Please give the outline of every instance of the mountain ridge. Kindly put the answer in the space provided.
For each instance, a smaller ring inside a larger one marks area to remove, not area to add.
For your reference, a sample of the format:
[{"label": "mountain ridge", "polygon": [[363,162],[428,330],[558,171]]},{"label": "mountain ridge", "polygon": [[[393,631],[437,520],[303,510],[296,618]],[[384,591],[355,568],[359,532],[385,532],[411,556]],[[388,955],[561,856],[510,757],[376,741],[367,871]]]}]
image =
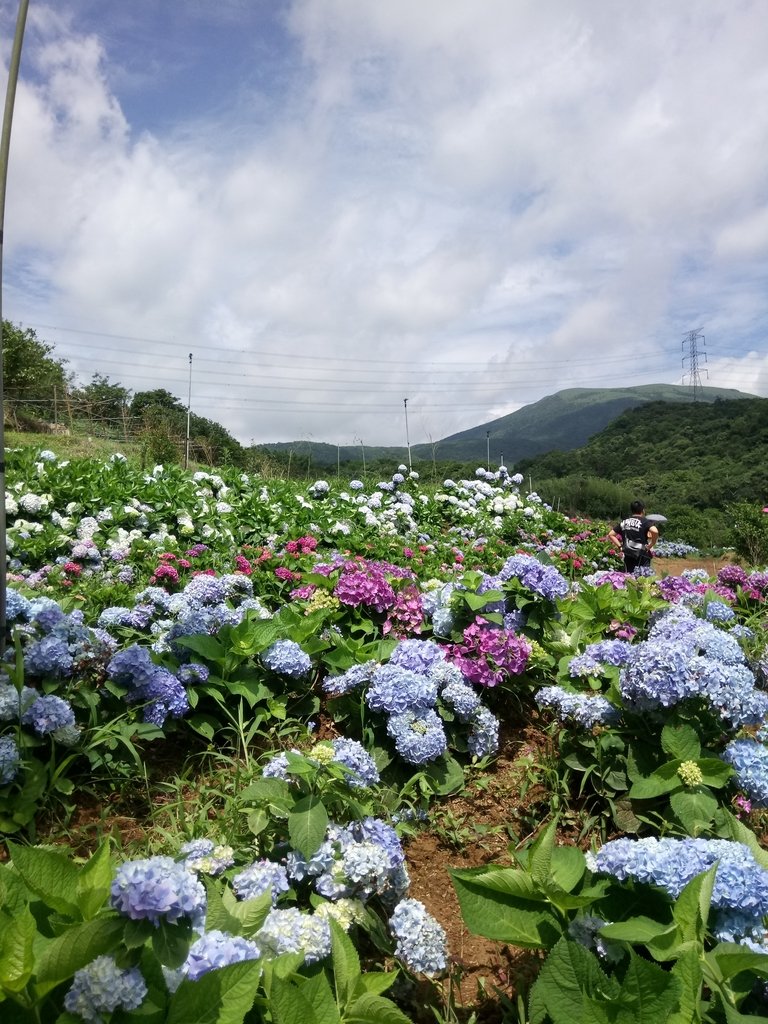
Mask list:
[{"label": "mountain ridge", "polygon": [[[432,444],[411,445],[411,456],[414,460],[473,462],[484,465],[489,456],[492,463],[504,462],[509,466],[520,460],[555,450],[569,451],[580,447],[628,409],[651,402],[660,401],[679,403],[698,401],[709,403],[720,400],[747,399],[758,397],[738,390],[709,387],[697,388],[695,397],[691,387],[681,385],[650,384],[621,388],[567,388],[524,406],[512,413],[450,435]],[[406,446],[379,446],[335,445],[323,442],[295,441],[263,443],[260,448],[280,454],[292,453],[298,458],[307,457],[316,467],[333,466],[341,462],[372,462],[378,459],[407,462]]]}]

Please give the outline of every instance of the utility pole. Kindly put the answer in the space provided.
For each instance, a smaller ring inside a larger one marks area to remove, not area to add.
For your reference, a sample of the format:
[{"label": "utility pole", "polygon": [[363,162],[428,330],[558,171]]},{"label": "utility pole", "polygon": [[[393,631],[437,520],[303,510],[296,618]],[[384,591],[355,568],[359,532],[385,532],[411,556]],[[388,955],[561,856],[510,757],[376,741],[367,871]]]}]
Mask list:
[{"label": "utility pole", "polygon": [[405,416],[406,444],[407,447],[408,463],[409,472],[412,471],[411,452],[409,437],[408,420],[407,406],[408,398],[403,399],[404,404]]},{"label": "utility pole", "polygon": [[[702,386],[699,365],[700,354],[698,350],[698,344],[705,345],[705,339],[701,328],[687,332],[684,336],[682,344],[683,352],[688,345],[688,354],[682,356],[682,365],[685,372],[686,360],[689,364],[688,376],[692,387],[694,403],[698,398],[698,392]],[[702,351],[701,355],[706,364],[706,351]],[[708,378],[708,370],[705,371]]]},{"label": "utility pole", "polygon": [[11,129],[24,33],[29,0],[20,0],[10,59],[5,103],[0,142],[0,657],[4,656],[6,645],[7,606],[7,575],[6,526],[4,440],[4,387],[1,345],[3,329],[2,310],[2,269],[5,204]]},{"label": "utility pole", "polygon": [[189,352],[189,376],[188,401],[186,423],[185,456],[184,468],[188,469],[189,465],[190,447],[191,404],[192,378],[192,364],[193,354]]},{"label": "utility pole", "polygon": [[487,461],[487,470],[490,471],[490,430],[487,430],[486,433]]}]

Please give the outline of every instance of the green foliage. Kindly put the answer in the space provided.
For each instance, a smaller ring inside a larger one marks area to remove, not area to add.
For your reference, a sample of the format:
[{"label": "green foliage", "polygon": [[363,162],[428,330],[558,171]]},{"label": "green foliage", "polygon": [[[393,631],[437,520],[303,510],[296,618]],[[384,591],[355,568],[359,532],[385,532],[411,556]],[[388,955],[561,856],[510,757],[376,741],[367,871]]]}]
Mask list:
[{"label": "green foliage", "polygon": [[[768,457],[768,399],[746,398],[693,403],[653,402],[627,410],[578,450],[553,452],[522,461],[516,468],[532,479],[535,488],[550,502],[561,499],[561,507],[611,521],[627,508],[626,494],[644,499],[650,510],[663,512],[670,521],[664,532],[669,539],[682,539],[706,548],[725,545],[728,540],[725,506],[734,500],[753,501],[763,499],[766,483],[763,467]],[[617,490],[612,490],[598,482],[611,482]]]},{"label": "green foliage", "polygon": [[10,411],[18,411],[38,420],[49,422],[55,420],[56,410],[55,392],[58,391],[58,399],[63,402],[72,375],[65,367],[65,361],[55,358],[53,346],[39,340],[34,330],[14,325],[4,320],[2,324],[2,346],[4,393],[5,400]]},{"label": "green foliage", "polygon": [[737,554],[743,558],[751,565],[768,565],[768,514],[763,511],[763,507],[744,501],[732,503],[725,507],[730,523],[732,542]]},{"label": "green foliage", "polygon": [[[580,849],[555,845],[554,821],[537,839],[516,868],[490,867],[450,872],[466,924],[475,933],[519,946],[548,950],[548,956],[529,994],[529,1024],[653,1024],[660,1020],[681,1024],[706,1021],[721,1024],[750,1019],[750,996],[756,980],[768,977],[768,960],[761,954],[710,938],[707,926],[716,866],[690,880],[675,902],[658,889],[591,876]],[[572,938],[572,929],[590,920],[600,939],[600,956]]]}]

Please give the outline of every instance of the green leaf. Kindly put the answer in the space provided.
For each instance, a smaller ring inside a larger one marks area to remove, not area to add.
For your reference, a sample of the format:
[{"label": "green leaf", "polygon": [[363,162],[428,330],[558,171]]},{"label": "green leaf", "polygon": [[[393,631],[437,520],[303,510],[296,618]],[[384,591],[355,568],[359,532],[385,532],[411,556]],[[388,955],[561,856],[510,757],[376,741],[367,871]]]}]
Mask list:
[{"label": "green leaf", "polygon": [[78,869],[68,858],[61,854],[35,847],[24,847],[8,842],[14,866],[18,870],[27,886],[51,908],[68,917],[81,918],[78,902]]},{"label": "green leaf", "polygon": [[35,973],[38,993],[43,994],[71,976],[98,956],[112,951],[122,938],[124,921],[116,917],[100,917],[69,929],[61,935],[46,942],[44,946],[38,948]]},{"label": "green leaf", "polygon": [[606,976],[600,967],[595,956],[578,943],[562,938],[555,946],[545,962],[531,991],[530,1016],[531,1024],[542,1024],[549,1017],[554,1024],[594,1024],[599,1019],[587,1004],[587,1000],[605,994],[610,999],[615,999],[619,991],[619,984],[614,978]]},{"label": "green leaf", "polygon": [[293,796],[287,781],[275,778],[262,778],[250,784],[238,793],[238,800],[245,803],[254,803],[269,804],[287,810],[293,805]]},{"label": "green leaf", "polygon": [[725,808],[718,808],[718,817],[723,823],[725,836],[746,845],[759,865],[768,871],[768,851],[760,846],[754,832]]},{"label": "green leaf", "polygon": [[687,723],[679,723],[677,724],[668,724],[663,727],[661,735],[661,741],[662,749],[673,759],[681,761],[691,760],[697,761],[701,753],[701,747],[698,735],[695,729]]},{"label": "green leaf", "polygon": [[387,972],[366,971],[359,979],[359,983],[365,991],[374,994],[381,994],[391,987],[397,978],[399,972],[395,969]]},{"label": "green leaf", "polygon": [[692,941],[703,948],[717,865],[713,865],[710,869],[694,877],[683,889],[673,906],[673,917],[679,927],[683,942]]},{"label": "green leaf", "polygon": [[464,785],[464,772],[462,767],[454,758],[447,754],[443,755],[423,768],[423,774],[432,782],[436,795],[446,796],[461,790]]},{"label": "green leaf", "polygon": [[149,920],[134,920],[130,919],[123,922],[123,942],[128,949],[134,949],[143,946],[148,939],[150,939],[154,931],[154,926]]},{"label": "green leaf", "polygon": [[295,803],[293,810],[288,814],[288,826],[289,836],[293,847],[299,851],[308,860],[324,841],[329,821],[326,809],[320,798],[315,795],[309,795]]},{"label": "green leaf", "polygon": [[700,1024],[701,1018],[701,994],[703,975],[700,958],[696,949],[687,949],[676,961],[671,972],[681,983],[678,1007],[675,1014],[669,1017],[669,1024]]},{"label": "green leaf", "polygon": [[670,792],[683,785],[678,774],[679,762],[673,761],[666,763],[658,768],[650,775],[636,780],[632,785],[628,794],[630,799],[637,800],[650,799]]},{"label": "green leaf", "polygon": [[35,920],[27,907],[4,926],[0,938],[0,987],[10,992],[20,992],[25,988],[32,974],[34,962],[33,946],[37,932]]},{"label": "green leaf", "polygon": [[252,899],[234,901],[229,909],[232,917],[237,923],[237,927],[233,929],[236,934],[240,934],[246,937],[253,937],[263,924],[272,907],[272,899],[270,890]]},{"label": "green leaf", "polygon": [[301,995],[309,1002],[317,1024],[340,1024],[341,1016],[337,1002],[326,975],[323,971],[319,970],[318,972],[305,980],[301,986]]},{"label": "green leaf", "polygon": [[347,1011],[344,1017],[345,1024],[412,1024],[411,1019],[404,1014],[394,1003],[380,996],[369,993],[365,993],[357,998]]},{"label": "green leaf", "polygon": [[274,1024],[317,1024],[317,1019],[311,1001],[298,986],[276,974],[272,980],[269,992],[269,1004]]},{"label": "green leaf", "polygon": [[529,867],[533,881],[540,886],[546,885],[551,877],[551,868],[557,824],[554,818],[538,836],[530,848],[529,861]]},{"label": "green leaf", "polygon": [[217,665],[223,665],[226,658],[226,652],[220,641],[210,635],[199,634],[197,635],[176,637],[174,641],[180,646],[191,650]]},{"label": "green leaf", "polygon": [[337,1002],[343,1013],[355,993],[361,973],[359,956],[351,940],[337,921],[330,919],[330,925],[335,989]]},{"label": "green leaf", "polygon": [[[171,997],[166,1024],[241,1024],[254,1002],[261,974],[260,962],[247,961],[234,964],[206,973],[196,981],[184,980],[175,994]],[[304,1017],[304,1024],[312,1024],[312,1017]]]},{"label": "green leaf", "polygon": [[102,844],[79,871],[77,882],[77,900],[83,916],[86,920],[91,919],[105,904],[109,896],[113,873],[113,868],[109,848],[106,844]]},{"label": "green leaf", "polygon": [[617,1024],[657,1024],[668,1019],[669,1014],[677,1004],[682,991],[682,980],[658,966],[630,952],[630,962],[625,974],[617,999],[620,1009],[615,1019]]},{"label": "green leaf", "polygon": [[193,730],[208,740],[212,740],[220,725],[217,719],[211,715],[201,713],[197,713],[188,717],[186,721]]},{"label": "green leaf", "polygon": [[562,925],[558,916],[552,908],[546,904],[488,888],[480,877],[477,881],[470,876],[470,872],[451,871],[452,881],[456,890],[465,923],[473,933],[527,948],[550,948],[562,935]]},{"label": "green leaf", "polygon": [[170,924],[161,920],[159,927],[154,929],[152,935],[152,948],[161,964],[172,969],[180,967],[186,959],[192,939],[192,927],[187,923]]},{"label": "green leaf", "polygon": [[665,924],[644,916],[634,916],[625,921],[615,922],[604,925],[600,930],[600,935],[610,940],[645,944],[671,932],[676,932],[677,928],[674,923]]},{"label": "green leaf", "polygon": [[699,768],[702,774],[702,784],[716,788],[720,788],[726,785],[735,773],[735,769],[718,758],[704,758],[697,762]]},{"label": "green leaf", "polygon": [[683,825],[690,836],[696,837],[710,827],[715,813],[718,807],[718,801],[707,789],[699,789],[680,791],[671,795],[670,800],[671,809]]},{"label": "green leaf", "polygon": [[562,891],[571,892],[580,883],[584,876],[586,869],[586,863],[584,855],[581,850],[574,846],[563,846],[553,848],[551,863],[551,879]]},{"label": "green leaf", "polygon": [[719,943],[712,951],[706,954],[707,960],[716,964],[718,973],[722,979],[727,980],[744,971],[752,971],[764,977],[768,976],[768,958],[765,954],[748,951],[743,945]]}]

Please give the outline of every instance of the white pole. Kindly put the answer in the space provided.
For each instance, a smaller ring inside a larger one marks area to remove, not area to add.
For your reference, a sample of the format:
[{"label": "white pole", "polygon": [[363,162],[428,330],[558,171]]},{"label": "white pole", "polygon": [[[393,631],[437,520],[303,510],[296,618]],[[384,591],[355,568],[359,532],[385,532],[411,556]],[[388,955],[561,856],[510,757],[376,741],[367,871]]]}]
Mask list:
[{"label": "white pole", "polygon": [[[2,309],[2,271],[6,189],[11,129],[24,33],[29,0],[21,0],[19,7],[13,43],[10,58],[6,96],[0,141],[0,350],[3,330]],[[6,543],[5,468],[4,456],[5,448],[4,425],[4,387],[2,357],[0,353],[0,656],[4,655],[6,644],[5,639],[7,616],[6,562],[7,558]]]},{"label": "white pole", "polygon": [[409,437],[408,420],[407,405],[408,399],[404,398],[405,421],[406,437],[406,442],[408,458],[408,463],[409,473],[412,469],[411,452]]},{"label": "white pole", "polygon": [[190,446],[191,403],[192,379],[192,364],[193,354],[189,353],[189,377],[188,400],[186,424],[185,455],[184,469],[188,469],[189,464]]}]

